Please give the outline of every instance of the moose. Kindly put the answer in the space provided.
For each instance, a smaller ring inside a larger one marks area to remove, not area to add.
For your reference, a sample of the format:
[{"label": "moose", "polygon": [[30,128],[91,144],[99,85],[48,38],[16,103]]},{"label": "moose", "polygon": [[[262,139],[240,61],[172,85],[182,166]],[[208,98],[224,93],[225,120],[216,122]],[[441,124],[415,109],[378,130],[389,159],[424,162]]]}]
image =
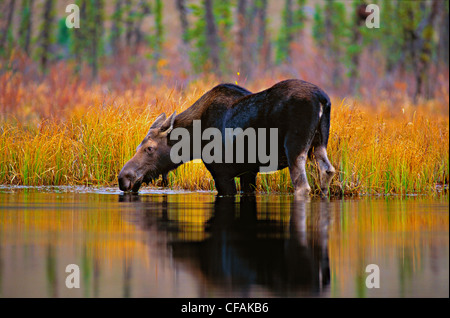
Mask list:
[{"label": "moose", "polygon": [[[275,170],[281,170],[288,166],[296,197],[307,197],[312,189],[308,183],[305,166],[308,157],[313,155],[318,164],[320,177],[320,187],[323,195],[327,195],[329,186],[335,171],[328,158],[326,150],[329,136],[331,103],[327,94],[316,85],[297,79],[291,79],[280,82],[269,88],[258,93],[253,93],[237,85],[231,84],[220,84],[207,92],[190,107],[178,115],[174,112],[169,118],[163,113],[156,118],[142,142],[137,148],[135,155],[125,164],[118,175],[119,187],[122,191],[138,192],[141,185],[169,172],[188,160],[202,159],[203,153],[193,149],[198,140],[194,140],[195,123],[201,121],[201,131],[214,128],[221,133],[223,151],[219,151],[224,159],[211,162],[203,160],[206,167],[212,175],[219,196],[233,195],[237,193],[235,178],[240,177],[241,191],[245,194],[254,193],[256,186],[256,177],[265,163],[260,160],[250,161],[251,154],[245,153],[244,160],[226,161],[227,130],[253,128],[260,134],[275,130],[277,163]],[[184,128],[189,134],[190,155],[182,162],[173,162],[171,150],[177,142],[173,136],[177,128]],[[267,145],[259,143],[255,146],[248,137],[246,146],[260,153],[260,148]],[[239,138],[235,135],[231,138],[235,151],[239,148],[236,142]],[[207,144],[207,140],[200,140],[202,150]]]}]

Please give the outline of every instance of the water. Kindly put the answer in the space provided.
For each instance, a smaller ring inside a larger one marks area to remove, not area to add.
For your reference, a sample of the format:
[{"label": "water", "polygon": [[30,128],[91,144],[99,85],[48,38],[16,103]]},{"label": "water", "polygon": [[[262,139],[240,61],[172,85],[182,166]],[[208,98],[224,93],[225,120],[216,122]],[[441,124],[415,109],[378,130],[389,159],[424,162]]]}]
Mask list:
[{"label": "water", "polygon": [[[48,187],[4,187],[0,188],[0,297],[449,297],[449,197],[369,198],[347,200],[296,202],[288,195],[258,195],[254,197],[220,198],[209,192],[194,193],[144,189],[139,195],[124,195],[114,188]],[[66,288],[66,267],[74,263],[80,268],[80,289]],[[379,271],[379,288],[368,288],[366,284],[377,272],[365,272],[368,264],[377,264]]]}]

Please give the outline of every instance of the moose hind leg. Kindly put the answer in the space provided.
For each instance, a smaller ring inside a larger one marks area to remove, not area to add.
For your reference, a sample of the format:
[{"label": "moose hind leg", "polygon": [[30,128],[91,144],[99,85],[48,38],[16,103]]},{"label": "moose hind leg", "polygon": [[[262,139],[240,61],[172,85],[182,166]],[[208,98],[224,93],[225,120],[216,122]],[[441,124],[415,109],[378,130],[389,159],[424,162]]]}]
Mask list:
[{"label": "moose hind leg", "polygon": [[286,137],[285,148],[291,178],[294,188],[294,193],[296,197],[301,199],[309,197],[309,195],[311,188],[308,182],[306,171],[306,163],[314,136],[314,129],[317,125],[317,122],[310,121],[309,126],[305,126],[303,133],[291,134]]},{"label": "moose hind leg", "polygon": [[301,152],[297,157],[290,160],[289,167],[290,174],[291,178],[294,188],[294,192],[295,196],[301,198],[308,197],[309,193],[310,193],[311,189],[310,185],[309,185],[306,173],[306,168],[307,152]]},{"label": "moose hind leg", "polygon": [[320,179],[320,185],[323,195],[327,195],[329,186],[333,177],[335,174],[335,169],[328,160],[326,148],[322,145],[314,148],[314,156],[317,162],[319,167]]}]

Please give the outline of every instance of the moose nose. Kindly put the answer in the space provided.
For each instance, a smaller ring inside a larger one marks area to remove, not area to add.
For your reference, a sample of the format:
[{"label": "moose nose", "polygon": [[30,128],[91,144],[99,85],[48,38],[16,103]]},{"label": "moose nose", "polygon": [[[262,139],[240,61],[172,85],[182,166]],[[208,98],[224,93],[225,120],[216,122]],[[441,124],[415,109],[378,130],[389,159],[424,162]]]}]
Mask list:
[{"label": "moose nose", "polygon": [[136,179],[136,175],[133,171],[127,170],[123,171],[123,169],[119,174],[118,178],[120,191],[121,190],[125,192],[130,190],[131,189],[135,179]]}]

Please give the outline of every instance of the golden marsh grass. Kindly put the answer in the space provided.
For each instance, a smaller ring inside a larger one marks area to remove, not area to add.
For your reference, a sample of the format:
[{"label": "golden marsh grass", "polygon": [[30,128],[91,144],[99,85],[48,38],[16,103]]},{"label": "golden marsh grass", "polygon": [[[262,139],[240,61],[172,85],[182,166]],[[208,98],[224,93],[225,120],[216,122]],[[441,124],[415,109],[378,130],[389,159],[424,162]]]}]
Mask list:
[{"label": "golden marsh grass", "polygon": [[[139,84],[132,90],[116,91],[100,85],[93,85],[89,87],[85,84],[55,79],[29,84],[22,82],[19,74],[13,77],[6,73],[0,79],[2,90],[0,103],[4,114],[1,118],[0,143],[0,183],[26,185],[117,185],[117,175],[124,163],[131,158],[137,146],[143,138],[153,120],[163,111],[169,114],[176,110],[180,112],[187,108],[205,92],[214,86],[212,82],[193,82],[182,91],[162,84],[158,86],[146,86]],[[378,101],[375,107],[356,101],[332,99],[332,118],[328,152],[330,160],[338,172],[331,185],[331,193],[335,195],[436,193],[437,186],[448,184],[449,172],[449,129],[448,104],[433,101],[413,106],[407,99],[400,105],[391,103],[388,98]],[[213,178],[201,163],[191,162],[168,174],[170,187],[194,190],[214,190]],[[289,173],[287,169],[275,173],[258,176],[258,191],[284,193],[292,191]],[[308,165],[310,180],[314,193],[319,194],[317,168],[311,161]],[[269,86],[266,81],[259,91]],[[250,88],[256,92],[255,83]]]}]

